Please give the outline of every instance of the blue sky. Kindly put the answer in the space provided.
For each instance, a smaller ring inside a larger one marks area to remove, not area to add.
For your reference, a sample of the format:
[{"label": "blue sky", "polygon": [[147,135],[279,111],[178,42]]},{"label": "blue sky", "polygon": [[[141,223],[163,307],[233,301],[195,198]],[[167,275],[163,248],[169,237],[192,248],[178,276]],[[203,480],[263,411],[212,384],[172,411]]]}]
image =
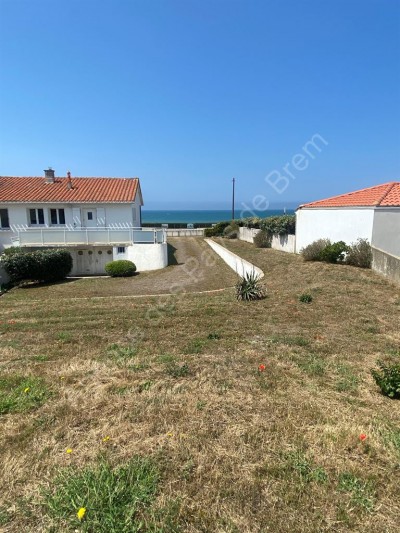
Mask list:
[{"label": "blue sky", "polygon": [[[98,176],[140,176],[147,208],[229,208],[232,176],[237,177],[236,203],[275,202],[282,204],[312,200],[400,178],[400,70],[400,2],[396,0],[139,0],[0,0],[0,68],[0,175],[41,175],[44,168],[51,165],[59,175]],[[326,141],[310,156],[302,148],[316,134]],[[298,153],[304,158],[294,158],[300,170],[293,167],[293,158]]]}]

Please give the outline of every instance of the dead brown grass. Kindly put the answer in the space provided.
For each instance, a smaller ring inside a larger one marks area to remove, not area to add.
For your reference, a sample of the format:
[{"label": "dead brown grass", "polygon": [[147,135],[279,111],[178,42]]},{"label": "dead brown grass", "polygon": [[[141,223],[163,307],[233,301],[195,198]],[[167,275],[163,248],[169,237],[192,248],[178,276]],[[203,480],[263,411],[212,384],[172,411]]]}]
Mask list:
[{"label": "dead brown grass", "polygon": [[[163,481],[159,496],[160,502],[178,499],[182,532],[308,532],[325,531],[396,532],[399,526],[400,504],[398,493],[400,450],[395,437],[400,421],[399,404],[380,395],[368,371],[377,358],[396,353],[400,345],[399,321],[400,291],[371,272],[349,267],[302,262],[300,257],[269,250],[256,249],[244,243],[229,241],[229,248],[263,268],[269,297],[256,303],[236,303],[233,289],[210,295],[182,294],[172,297],[131,300],[115,298],[60,301],[45,289],[37,288],[34,300],[21,290],[0,298],[0,354],[2,375],[24,373],[43,377],[54,396],[34,412],[1,416],[0,452],[2,459],[2,509],[9,509],[4,531],[44,531],[46,522],[36,507],[40,486],[51,481],[57,468],[72,463],[77,469],[91,462],[104,450],[121,462],[137,453],[154,457],[162,470]],[[373,509],[367,509],[365,495],[340,490],[340,475],[347,472],[370,484]],[[131,357],[123,358],[107,348],[114,343],[132,349]],[[171,375],[169,364],[179,368],[186,362],[188,375]],[[307,291],[313,295],[313,304],[301,304],[297,296]],[[264,373],[257,372],[259,363],[267,365]],[[360,432],[368,434],[365,443],[359,441]]]}]

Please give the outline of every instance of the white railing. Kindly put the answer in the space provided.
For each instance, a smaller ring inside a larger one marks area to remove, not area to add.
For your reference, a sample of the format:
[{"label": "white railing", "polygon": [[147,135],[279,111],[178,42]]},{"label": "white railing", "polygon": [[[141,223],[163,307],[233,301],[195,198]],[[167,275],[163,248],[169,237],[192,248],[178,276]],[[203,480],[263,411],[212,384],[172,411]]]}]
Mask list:
[{"label": "white railing", "polygon": [[25,246],[52,246],[59,245],[63,246],[86,245],[102,245],[104,244],[111,245],[147,244],[166,243],[166,233],[164,229],[140,228],[37,228],[28,228],[26,229],[17,231],[17,236],[11,238],[14,245]]}]

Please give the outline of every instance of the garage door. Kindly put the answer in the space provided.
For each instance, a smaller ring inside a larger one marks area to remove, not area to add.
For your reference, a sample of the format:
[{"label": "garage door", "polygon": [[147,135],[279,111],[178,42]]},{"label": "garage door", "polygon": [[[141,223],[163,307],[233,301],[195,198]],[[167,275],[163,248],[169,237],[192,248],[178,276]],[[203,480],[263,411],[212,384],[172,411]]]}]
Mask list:
[{"label": "garage door", "polygon": [[112,260],[112,248],[94,248],[89,250],[85,249],[78,250],[75,256],[76,258],[76,264],[73,270],[76,275],[105,275],[105,265]]}]

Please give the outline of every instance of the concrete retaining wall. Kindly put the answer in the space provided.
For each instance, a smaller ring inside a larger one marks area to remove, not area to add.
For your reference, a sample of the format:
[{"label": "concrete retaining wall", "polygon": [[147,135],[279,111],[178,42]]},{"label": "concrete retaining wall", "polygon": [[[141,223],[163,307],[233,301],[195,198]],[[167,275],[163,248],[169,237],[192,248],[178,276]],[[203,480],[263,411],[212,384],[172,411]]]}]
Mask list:
[{"label": "concrete retaining wall", "polygon": [[246,274],[254,273],[260,278],[264,277],[264,273],[262,270],[246,260],[242,258],[210,239],[204,239],[216,253],[227,263],[229,267],[233,269],[238,275],[242,277]]},{"label": "concrete retaining wall", "polygon": [[134,262],[138,271],[146,271],[162,269],[168,265],[168,258],[167,243],[160,244],[134,244],[126,248],[127,252],[127,259]]},{"label": "concrete retaining wall", "polygon": [[377,272],[383,275],[389,279],[400,285],[400,257],[396,257],[376,248],[372,247],[372,253],[373,257],[372,264],[372,269]]},{"label": "concrete retaining wall", "polygon": [[[296,239],[295,235],[274,235],[271,244],[271,248],[282,251],[290,253],[295,253],[295,245]],[[240,227],[239,230],[239,239],[250,243],[254,243],[254,238],[260,230],[252,228]]]}]

